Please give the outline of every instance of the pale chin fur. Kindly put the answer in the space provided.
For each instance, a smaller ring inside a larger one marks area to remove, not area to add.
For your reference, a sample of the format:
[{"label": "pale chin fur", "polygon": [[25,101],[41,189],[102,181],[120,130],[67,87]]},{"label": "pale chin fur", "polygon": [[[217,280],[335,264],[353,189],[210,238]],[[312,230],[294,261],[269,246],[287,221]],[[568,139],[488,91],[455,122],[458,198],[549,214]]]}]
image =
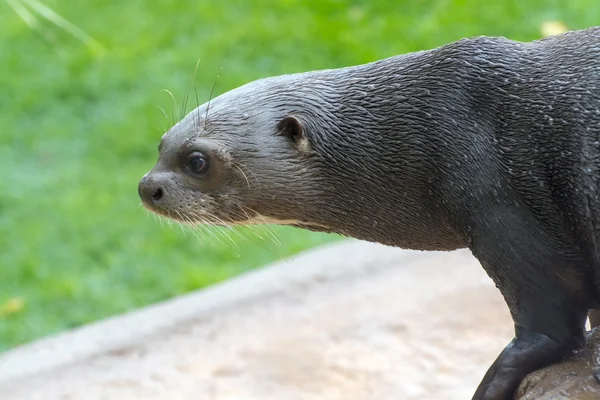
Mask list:
[{"label": "pale chin fur", "polygon": [[296,220],[282,220],[274,218],[264,216],[260,215],[257,215],[250,218],[239,221],[232,222],[231,225],[296,225],[300,222]]}]

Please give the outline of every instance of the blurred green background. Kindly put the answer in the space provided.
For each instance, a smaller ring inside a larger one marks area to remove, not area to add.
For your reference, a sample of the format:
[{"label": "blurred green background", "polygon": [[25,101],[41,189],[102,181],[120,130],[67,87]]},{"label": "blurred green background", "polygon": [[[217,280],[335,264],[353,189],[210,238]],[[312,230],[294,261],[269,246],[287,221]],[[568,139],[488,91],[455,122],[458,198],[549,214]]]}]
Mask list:
[{"label": "blurred green background", "polygon": [[[333,1],[197,1],[171,0],[89,1],[46,0],[42,2],[89,34],[103,47],[86,45],[36,13],[40,29],[31,28],[9,5],[36,5],[22,0],[0,1],[0,212],[0,351],[55,332],[197,289],[338,237],[316,234],[292,228],[272,227],[227,231],[234,244],[220,231],[213,231],[210,240],[201,240],[189,232],[160,222],[141,208],[137,193],[137,181],[156,162],[159,137],[182,114],[181,103],[197,61],[201,60],[194,82],[201,103],[207,100],[216,76],[220,75],[215,95],[257,78],[278,74],[363,63],[405,52],[434,47],[471,35],[500,35],[520,40],[531,40],[543,36],[548,21],[560,21],[573,30],[600,23],[598,0],[570,1],[405,0]],[[171,98],[161,89],[170,89],[178,103],[174,110]],[[192,95],[187,111],[197,104]],[[167,119],[158,107],[167,111]]]}]

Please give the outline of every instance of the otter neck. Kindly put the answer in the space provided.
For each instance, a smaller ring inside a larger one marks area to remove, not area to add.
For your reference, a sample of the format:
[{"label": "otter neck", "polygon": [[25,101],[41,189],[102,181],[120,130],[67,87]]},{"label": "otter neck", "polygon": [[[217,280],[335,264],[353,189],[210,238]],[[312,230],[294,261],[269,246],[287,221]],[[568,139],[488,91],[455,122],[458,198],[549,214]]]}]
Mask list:
[{"label": "otter neck", "polygon": [[[377,73],[377,64],[367,71],[359,67],[338,81],[335,76],[317,81],[319,85],[332,85],[333,89],[318,89],[319,93],[337,93],[335,100],[322,97],[307,120],[310,140],[326,171],[325,184],[332,188],[317,207],[327,209],[326,218],[315,221],[336,232],[357,238],[407,248],[423,250],[451,250],[465,246],[463,239],[451,223],[452,215],[435,193],[442,175],[437,161],[443,158],[443,140],[432,117],[436,103],[433,99],[435,88],[427,88],[422,79],[416,80],[401,71],[407,67],[404,61],[404,67],[397,67],[397,73],[390,76],[390,69]],[[303,89],[313,94],[308,85]]]}]

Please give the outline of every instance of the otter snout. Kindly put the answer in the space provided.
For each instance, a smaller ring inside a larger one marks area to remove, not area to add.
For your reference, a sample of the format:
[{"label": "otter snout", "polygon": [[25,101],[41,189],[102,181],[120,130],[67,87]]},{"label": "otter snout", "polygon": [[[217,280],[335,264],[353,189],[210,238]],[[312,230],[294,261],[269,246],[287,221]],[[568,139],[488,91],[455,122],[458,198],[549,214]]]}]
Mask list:
[{"label": "otter snout", "polygon": [[138,193],[144,205],[149,206],[152,208],[159,207],[164,197],[164,188],[161,184],[159,179],[157,179],[155,175],[151,173],[147,173],[140,181],[138,187]]}]

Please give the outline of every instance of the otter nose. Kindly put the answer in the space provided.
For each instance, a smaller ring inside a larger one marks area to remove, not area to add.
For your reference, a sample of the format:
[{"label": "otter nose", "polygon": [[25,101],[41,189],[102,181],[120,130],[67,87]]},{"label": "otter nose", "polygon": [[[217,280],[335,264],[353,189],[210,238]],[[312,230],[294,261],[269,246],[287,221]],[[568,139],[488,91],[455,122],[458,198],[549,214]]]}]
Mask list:
[{"label": "otter nose", "polygon": [[159,204],[164,195],[164,191],[160,184],[154,179],[150,173],[147,173],[140,181],[138,187],[138,193],[142,201],[148,204],[156,205]]}]

